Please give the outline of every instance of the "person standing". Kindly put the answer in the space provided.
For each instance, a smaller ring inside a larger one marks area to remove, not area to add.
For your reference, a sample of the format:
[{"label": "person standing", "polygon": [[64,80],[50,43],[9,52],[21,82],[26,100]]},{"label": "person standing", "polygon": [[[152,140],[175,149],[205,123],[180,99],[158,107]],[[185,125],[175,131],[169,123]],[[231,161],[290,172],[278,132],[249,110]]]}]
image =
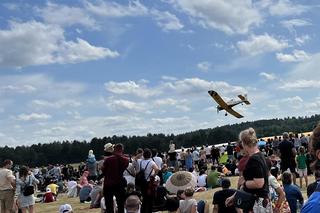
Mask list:
[{"label": "person standing", "polygon": [[305,179],[306,187],[308,187],[308,182],[307,165],[307,158],[305,154],[305,150],[304,146],[300,146],[299,151],[299,153],[296,159],[298,166],[298,171],[300,182],[300,188],[302,188],[302,181],[303,177]]},{"label": "person standing", "polygon": [[104,183],[103,192],[105,200],[106,210],[105,212],[114,213],[113,197],[115,195],[118,208],[118,213],[124,213],[125,192],[126,182],[123,176],[124,171],[125,171],[129,164],[129,159],[123,155],[124,148],[123,145],[120,143],[114,146],[114,151],[113,155],[105,158],[103,168],[104,179]]},{"label": "person standing", "polygon": [[[268,179],[269,173],[265,158],[265,157],[259,150],[257,143],[258,142],[254,128],[249,128],[240,132],[239,138],[242,143],[245,152],[248,153],[249,158],[245,166],[243,173],[243,178],[239,182],[245,192],[249,193],[257,197],[255,201],[254,205],[252,209],[246,209],[246,211],[252,210],[255,213],[268,213],[272,212],[272,205],[270,201],[269,194],[269,188]],[[226,200],[226,206],[232,206],[235,202],[235,194]]]},{"label": "person standing", "polygon": [[29,168],[25,166],[22,166],[19,171],[19,178],[17,181],[16,193],[17,197],[17,201],[18,205],[22,212],[22,213],[26,213],[27,211],[30,213],[35,213],[34,208],[35,200],[33,195],[35,191],[30,191],[27,195],[26,193],[26,189],[31,186],[35,184],[38,184],[39,182],[34,176],[30,174]]},{"label": "person standing", "polygon": [[[310,135],[309,148],[310,152],[315,158],[315,160],[312,166],[316,176],[320,177],[320,175],[316,173],[320,171],[320,124],[318,124],[316,128],[313,131],[311,137]],[[304,205],[301,210],[301,213],[318,213],[320,208],[320,183],[318,182],[307,202]]]},{"label": "person standing", "polygon": [[281,160],[280,166],[281,172],[282,173],[289,169],[292,174],[293,179],[293,183],[296,184],[296,178],[295,171],[296,167],[295,158],[296,154],[296,150],[293,143],[289,141],[289,134],[286,132],[284,132],[283,135],[283,140],[279,145],[278,150],[279,148],[279,153]]},{"label": "person standing", "polygon": [[15,181],[16,181],[15,177],[12,172],[11,168],[13,164],[14,163],[10,160],[5,160],[1,169],[0,167],[0,196],[1,208],[1,212],[6,213],[10,213],[14,212],[13,208],[14,202],[14,197]]}]

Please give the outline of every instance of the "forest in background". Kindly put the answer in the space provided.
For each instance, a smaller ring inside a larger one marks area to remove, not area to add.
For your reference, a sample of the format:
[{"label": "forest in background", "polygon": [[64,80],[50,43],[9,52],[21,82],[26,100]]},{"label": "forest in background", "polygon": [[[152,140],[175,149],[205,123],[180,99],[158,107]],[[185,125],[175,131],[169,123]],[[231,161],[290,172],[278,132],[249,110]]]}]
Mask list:
[{"label": "forest in background", "polygon": [[40,166],[57,163],[62,164],[77,163],[85,160],[88,154],[88,150],[92,149],[98,160],[103,154],[104,145],[111,142],[112,144],[121,143],[125,145],[125,153],[133,154],[137,148],[155,148],[161,151],[168,151],[170,142],[172,139],[177,148],[184,147],[190,147],[194,145],[203,145],[207,144],[212,145],[237,140],[239,132],[247,128],[251,127],[255,128],[258,138],[268,136],[279,135],[286,131],[296,133],[311,131],[317,124],[320,120],[320,115],[314,115],[310,117],[290,117],[282,119],[276,119],[262,120],[222,126],[213,128],[203,129],[176,135],[172,134],[154,134],[150,133],[144,136],[112,136],[100,138],[94,138],[89,141],[55,141],[51,143],[40,143],[28,146],[7,147],[9,146],[0,147],[0,158],[1,162],[5,159],[9,159],[13,160],[15,164],[21,165]]}]

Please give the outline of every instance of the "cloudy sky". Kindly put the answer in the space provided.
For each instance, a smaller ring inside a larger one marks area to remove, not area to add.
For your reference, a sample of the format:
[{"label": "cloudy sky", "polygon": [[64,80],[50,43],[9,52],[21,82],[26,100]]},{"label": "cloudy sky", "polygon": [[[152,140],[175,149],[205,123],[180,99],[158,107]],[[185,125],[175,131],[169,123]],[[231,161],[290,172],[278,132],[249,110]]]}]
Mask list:
[{"label": "cloudy sky", "polygon": [[[89,140],[93,137],[99,137],[117,135],[144,135],[148,133],[181,133],[202,128],[210,128],[227,124],[263,119],[280,118],[291,116],[308,116],[319,113],[320,101],[320,47],[319,36],[320,5],[318,0],[158,0],[147,0],[90,0],[50,1],[2,0],[0,4],[0,145],[14,146],[48,142],[56,140]],[[246,117],[239,119],[216,112],[216,105],[206,91],[215,90],[227,100],[235,97],[239,94],[247,93],[252,105],[234,107]]]}]

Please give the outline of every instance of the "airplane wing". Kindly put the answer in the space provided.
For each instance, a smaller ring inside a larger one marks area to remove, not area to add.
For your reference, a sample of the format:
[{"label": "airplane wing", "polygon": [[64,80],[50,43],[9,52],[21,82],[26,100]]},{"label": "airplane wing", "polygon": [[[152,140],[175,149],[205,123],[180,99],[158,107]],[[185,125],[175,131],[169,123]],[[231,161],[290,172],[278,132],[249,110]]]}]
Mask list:
[{"label": "airplane wing", "polygon": [[242,118],[243,116],[237,112],[232,109],[232,108],[227,105],[227,104],[221,97],[217,92],[211,90],[209,91],[208,92],[213,99],[224,109],[229,113],[234,116],[238,118]]},{"label": "airplane wing", "polygon": [[247,99],[246,96],[240,95],[237,96],[247,105],[251,104],[250,103]]},{"label": "airplane wing", "polygon": [[243,116],[231,108],[229,107],[224,109],[230,114],[238,118],[243,118]]},{"label": "airplane wing", "polygon": [[218,93],[212,90],[208,91],[208,92],[210,95],[222,108],[227,109],[228,107],[228,105],[226,103],[221,97]]}]

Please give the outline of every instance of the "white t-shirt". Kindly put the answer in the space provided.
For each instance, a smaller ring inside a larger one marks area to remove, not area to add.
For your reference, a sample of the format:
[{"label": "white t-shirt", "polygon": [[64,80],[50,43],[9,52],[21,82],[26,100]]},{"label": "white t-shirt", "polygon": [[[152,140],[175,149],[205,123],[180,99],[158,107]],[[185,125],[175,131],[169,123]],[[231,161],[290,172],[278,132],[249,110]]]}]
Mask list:
[{"label": "white t-shirt", "polygon": [[200,176],[198,176],[197,183],[198,181],[197,186],[200,187],[205,187],[206,185],[206,180],[207,176],[208,175],[204,174]]},{"label": "white t-shirt", "polygon": [[162,169],[163,163],[163,162],[162,158],[161,158],[157,156],[152,158],[154,162],[155,162],[159,169]]},{"label": "white t-shirt", "polygon": [[210,155],[211,153],[211,148],[208,147],[210,146],[206,147],[205,146],[206,155]]},{"label": "white t-shirt", "polygon": [[[140,164],[142,168],[145,169],[145,177],[147,180],[148,181],[150,180],[150,176],[154,175],[154,171],[152,167],[157,164],[151,159],[144,160],[140,159],[137,161],[139,169],[138,171],[140,171]],[[149,161],[149,165],[148,163]]]},{"label": "white t-shirt", "polygon": [[197,208],[197,201],[194,199],[187,199],[185,200],[180,200],[179,203],[179,209],[181,213],[190,213],[193,206],[196,206]]},{"label": "white t-shirt", "polygon": [[70,181],[68,181],[67,186],[68,189],[71,189],[77,185],[77,182],[72,180]]}]

